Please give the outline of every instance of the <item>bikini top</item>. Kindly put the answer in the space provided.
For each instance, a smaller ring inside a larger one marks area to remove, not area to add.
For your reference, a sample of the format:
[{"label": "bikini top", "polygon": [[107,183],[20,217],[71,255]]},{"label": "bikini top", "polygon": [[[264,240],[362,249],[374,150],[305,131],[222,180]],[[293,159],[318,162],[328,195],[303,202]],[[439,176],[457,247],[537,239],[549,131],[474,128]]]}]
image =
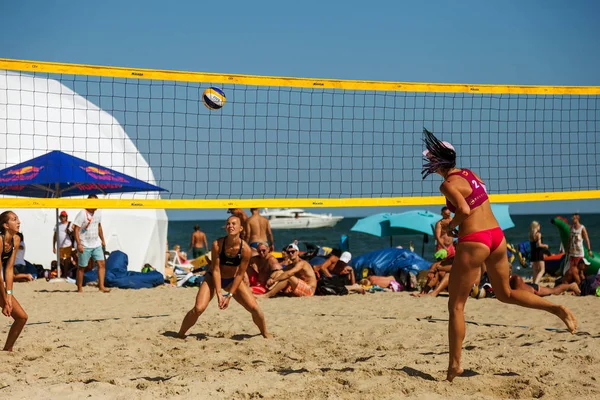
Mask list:
[{"label": "bikini top", "polygon": [[222,246],[221,251],[219,256],[220,264],[221,265],[233,266],[234,267],[239,266],[241,263],[242,256],[243,240],[241,240],[240,247],[238,252],[235,256],[231,257],[226,254],[225,249],[225,244],[226,238],[223,238]]},{"label": "bikini top", "polygon": [[6,243],[4,234],[1,235],[2,239],[3,247],[2,249],[1,258],[2,265],[6,265],[5,264],[12,255],[14,248],[14,236],[12,239],[10,248],[7,252],[4,248],[5,243]]},{"label": "bikini top", "polygon": [[[471,210],[479,206],[485,202],[488,198],[486,187],[484,183],[473,174],[474,173],[467,169],[462,169],[461,171],[455,172],[448,175],[449,176],[453,175],[457,175],[461,177],[467,181],[471,187],[472,191],[465,199]],[[452,213],[456,213],[456,207],[446,198],[446,204],[448,208]]]}]

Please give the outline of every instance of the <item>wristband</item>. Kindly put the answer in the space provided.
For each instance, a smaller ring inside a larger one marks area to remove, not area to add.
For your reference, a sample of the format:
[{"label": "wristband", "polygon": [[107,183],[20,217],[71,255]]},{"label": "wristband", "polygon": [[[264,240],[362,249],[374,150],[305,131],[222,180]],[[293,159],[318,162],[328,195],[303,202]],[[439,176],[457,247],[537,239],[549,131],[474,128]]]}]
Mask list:
[{"label": "wristband", "polygon": [[12,295],[13,291],[14,290],[8,290],[7,288],[6,293],[8,295]]},{"label": "wristband", "polygon": [[222,296],[225,297],[229,297],[233,295],[229,292],[224,292],[226,293]]}]

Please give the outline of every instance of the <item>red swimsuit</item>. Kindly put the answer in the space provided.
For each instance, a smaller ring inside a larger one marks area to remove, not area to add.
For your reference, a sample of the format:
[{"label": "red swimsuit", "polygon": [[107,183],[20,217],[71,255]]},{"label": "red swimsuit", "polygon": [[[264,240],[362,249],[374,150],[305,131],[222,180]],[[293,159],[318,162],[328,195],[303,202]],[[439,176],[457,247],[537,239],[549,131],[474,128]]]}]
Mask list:
[{"label": "red swimsuit", "polygon": [[[457,175],[468,181],[472,189],[472,192],[465,199],[471,210],[483,204],[488,198],[485,184],[480,180],[468,169],[462,169],[461,171],[455,172],[448,175],[448,176]],[[503,232],[499,226],[491,229],[476,232],[459,237],[458,242],[477,242],[482,243],[490,249],[490,253],[500,246],[504,237]],[[446,204],[449,210],[454,213],[456,212],[456,207],[446,198]]]}]

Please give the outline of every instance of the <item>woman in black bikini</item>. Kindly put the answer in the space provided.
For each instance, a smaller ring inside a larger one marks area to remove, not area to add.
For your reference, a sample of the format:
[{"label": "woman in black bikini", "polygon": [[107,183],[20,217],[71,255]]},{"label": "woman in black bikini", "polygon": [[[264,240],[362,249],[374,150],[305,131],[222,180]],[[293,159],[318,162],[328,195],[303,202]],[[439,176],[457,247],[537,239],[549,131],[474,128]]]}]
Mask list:
[{"label": "woman in black bikini", "polygon": [[[212,269],[208,271],[203,282],[200,287],[196,299],[195,307],[186,314],[177,337],[185,338],[187,332],[197,321],[200,316],[205,310],[215,294],[217,295],[219,308],[223,310],[227,309],[231,296],[248,311],[252,314],[253,321],[258,327],[263,337],[267,338],[271,336],[267,330],[264,316],[249,286],[243,281],[251,256],[250,246],[239,237],[243,228],[239,217],[231,215],[227,220],[225,228],[228,235],[214,241],[211,248]],[[227,292],[222,293],[222,289]]]},{"label": "woman in black bikini", "polygon": [[533,271],[533,283],[538,286],[545,272],[544,251],[548,249],[549,245],[542,243],[542,236],[540,231],[541,227],[537,221],[532,221],[530,225],[529,241],[531,249],[530,253],[531,255],[530,259]]},{"label": "woman in black bikini", "polygon": [[19,232],[20,222],[16,214],[11,211],[5,211],[0,216],[0,241],[2,244],[2,270],[0,274],[0,283],[2,293],[0,297],[0,304],[2,308],[2,313],[6,316],[10,316],[15,320],[11,327],[3,350],[12,352],[14,343],[15,343],[27,321],[28,316],[12,293],[14,272],[14,264],[16,253],[20,243],[20,237],[16,234]]}]

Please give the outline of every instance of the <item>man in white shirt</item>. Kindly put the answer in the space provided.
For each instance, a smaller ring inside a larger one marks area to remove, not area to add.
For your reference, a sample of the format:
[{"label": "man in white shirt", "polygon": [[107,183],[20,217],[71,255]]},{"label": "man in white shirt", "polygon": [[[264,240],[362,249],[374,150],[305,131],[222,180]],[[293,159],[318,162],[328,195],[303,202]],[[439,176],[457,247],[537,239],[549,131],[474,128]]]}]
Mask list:
[{"label": "man in white shirt", "polygon": [[[104,287],[104,283],[106,270],[105,269],[104,249],[105,243],[101,223],[101,214],[99,210],[90,208],[82,210],[78,213],[73,222],[78,254],[78,266],[76,278],[78,292],[83,292],[82,285],[83,287],[84,270],[88,265],[90,258],[97,262],[98,266],[98,287],[101,292],[109,292],[110,290]],[[97,199],[97,195],[88,195],[88,199]]]},{"label": "man in white shirt", "polygon": [[58,236],[57,234],[55,225],[53,239],[53,251],[56,255],[57,247],[57,242],[58,240],[61,266],[61,274],[64,276],[68,276],[69,269],[75,266],[75,260],[73,260],[73,248],[75,244],[72,240],[73,230],[74,228],[68,218],[67,212],[63,210],[60,214],[60,222],[58,226]]},{"label": "man in white shirt", "polygon": [[572,222],[568,247],[569,247],[569,263],[567,263],[563,272],[566,273],[570,267],[577,269],[581,260],[585,257],[584,244],[584,240],[586,243],[589,257],[593,257],[589,237],[585,226],[580,223],[580,214],[574,213],[572,216]]}]

